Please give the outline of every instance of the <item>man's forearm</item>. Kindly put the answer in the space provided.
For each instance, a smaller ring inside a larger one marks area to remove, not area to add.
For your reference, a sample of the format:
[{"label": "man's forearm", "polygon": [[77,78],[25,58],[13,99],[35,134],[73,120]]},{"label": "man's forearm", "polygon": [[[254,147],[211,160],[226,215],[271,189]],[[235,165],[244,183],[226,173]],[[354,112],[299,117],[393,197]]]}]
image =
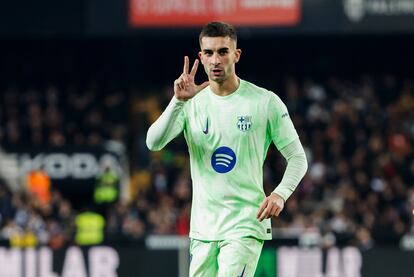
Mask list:
[{"label": "man's forearm", "polygon": [[305,174],[307,170],[308,166],[306,156],[303,148],[299,138],[280,150],[281,153],[287,161],[287,166],[284,174],[282,179],[280,183],[273,192],[280,196],[286,201],[294,191]]},{"label": "man's forearm", "polygon": [[157,120],[152,124],[147,133],[146,142],[147,147],[152,151],[156,151],[161,149],[170,141],[174,138],[182,131],[184,123],[179,121],[179,116],[182,111],[185,102],[178,100],[174,96],[165,110]]}]

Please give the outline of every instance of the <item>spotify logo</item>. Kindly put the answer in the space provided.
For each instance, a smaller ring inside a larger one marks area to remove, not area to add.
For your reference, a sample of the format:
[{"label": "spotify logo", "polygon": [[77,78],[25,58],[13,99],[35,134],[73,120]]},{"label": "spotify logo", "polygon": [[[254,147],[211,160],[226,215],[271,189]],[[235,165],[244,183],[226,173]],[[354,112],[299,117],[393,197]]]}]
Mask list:
[{"label": "spotify logo", "polygon": [[232,170],[234,167],[236,163],[236,156],[234,152],[231,148],[224,146],[223,146],[216,149],[211,158],[211,164],[214,170],[219,173],[226,173]]}]

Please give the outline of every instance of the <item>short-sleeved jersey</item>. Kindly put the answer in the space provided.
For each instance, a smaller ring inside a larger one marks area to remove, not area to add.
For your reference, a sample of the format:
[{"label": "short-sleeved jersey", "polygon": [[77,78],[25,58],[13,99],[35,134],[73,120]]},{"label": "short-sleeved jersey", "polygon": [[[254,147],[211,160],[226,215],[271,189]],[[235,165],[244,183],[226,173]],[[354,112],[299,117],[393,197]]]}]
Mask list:
[{"label": "short-sleeved jersey", "polygon": [[201,240],[219,240],[251,236],[261,239],[272,239],[270,219],[259,222],[256,217],[260,205],[265,197],[263,189],[263,165],[269,146],[273,140],[277,148],[281,149],[299,137],[290,118],[286,107],[276,94],[246,81],[240,79],[240,85],[234,93],[223,97],[217,95],[208,87],[186,102],[176,122],[182,128],[189,149],[193,190],[190,237]]}]

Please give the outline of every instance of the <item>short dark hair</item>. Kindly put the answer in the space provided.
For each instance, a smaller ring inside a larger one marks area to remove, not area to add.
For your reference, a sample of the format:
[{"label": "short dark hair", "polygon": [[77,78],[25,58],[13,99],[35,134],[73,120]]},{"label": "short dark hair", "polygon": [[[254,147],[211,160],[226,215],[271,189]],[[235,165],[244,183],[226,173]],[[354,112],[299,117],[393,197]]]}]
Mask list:
[{"label": "short dark hair", "polygon": [[204,37],[229,37],[237,43],[237,35],[235,27],[230,24],[223,22],[208,22],[202,29],[199,36],[199,42],[201,45],[201,39]]}]

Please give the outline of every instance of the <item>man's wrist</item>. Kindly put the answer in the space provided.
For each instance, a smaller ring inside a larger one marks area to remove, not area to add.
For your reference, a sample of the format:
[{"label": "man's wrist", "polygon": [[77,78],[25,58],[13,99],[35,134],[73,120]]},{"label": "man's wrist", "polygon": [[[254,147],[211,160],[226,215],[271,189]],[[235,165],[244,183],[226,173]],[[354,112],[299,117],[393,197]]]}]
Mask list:
[{"label": "man's wrist", "polygon": [[184,104],[188,99],[186,100],[178,98],[175,94],[173,97],[174,104],[175,103],[180,103]]},{"label": "man's wrist", "polygon": [[274,191],[271,193],[275,195],[284,201],[285,203],[286,201],[285,197],[283,197],[279,192],[275,191]]}]

